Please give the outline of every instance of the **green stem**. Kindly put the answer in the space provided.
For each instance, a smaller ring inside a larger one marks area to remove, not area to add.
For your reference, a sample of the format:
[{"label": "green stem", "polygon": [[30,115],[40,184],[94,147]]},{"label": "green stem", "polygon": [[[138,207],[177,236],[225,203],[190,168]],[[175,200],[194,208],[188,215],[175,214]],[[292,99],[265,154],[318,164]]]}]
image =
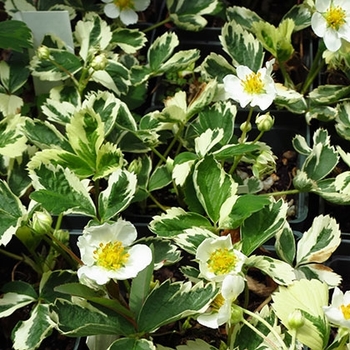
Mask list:
[{"label": "green stem", "polygon": [[0,248],[0,253],[15,260],[21,261],[25,261],[24,260],[23,256],[18,255],[5,250]]},{"label": "green stem", "polygon": [[278,342],[279,346],[275,344],[266,337],[266,336],[250,323],[247,320],[243,319],[243,323],[249,327],[260,336],[267,342],[268,342],[271,347],[272,345],[272,349],[281,350],[279,349],[287,350],[289,350],[288,349],[285,344],[280,335],[269,323],[258,314],[250,311],[246,309],[243,309],[243,312],[252,317],[255,318],[265,326],[269,329],[269,330],[274,336]]},{"label": "green stem", "polygon": [[309,88],[312,83],[319,72],[324,65],[324,60],[322,59],[322,55],[326,48],[322,40],[321,42],[320,40],[317,52],[313,60],[313,62],[309,72],[301,89],[300,93],[304,95]]},{"label": "green stem", "polygon": [[268,193],[260,194],[260,196],[274,196],[272,197],[288,195],[293,194],[297,194],[301,192],[300,190],[296,189],[291,189],[293,190],[289,190],[273,192]]},{"label": "green stem", "polygon": [[291,89],[295,89],[295,87],[293,81],[291,79],[290,75],[287,73],[284,62],[280,62],[279,67],[281,72],[284,79],[284,85],[289,88]]},{"label": "green stem", "polygon": [[164,19],[165,20],[160,21],[145,29],[142,31],[145,33],[149,32],[163,25],[165,25],[165,24],[170,22],[171,21],[171,17],[168,17]]},{"label": "green stem", "polygon": [[149,196],[150,198],[157,206],[158,207],[163,211],[165,212],[167,208],[162,205],[150,192]]}]

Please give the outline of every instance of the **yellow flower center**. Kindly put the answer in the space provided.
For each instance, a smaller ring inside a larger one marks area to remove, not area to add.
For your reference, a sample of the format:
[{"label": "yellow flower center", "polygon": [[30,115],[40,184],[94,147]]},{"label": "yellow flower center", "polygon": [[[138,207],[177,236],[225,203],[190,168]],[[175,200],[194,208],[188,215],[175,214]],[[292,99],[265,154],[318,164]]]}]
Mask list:
[{"label": "yellow flower center", "polygon": [[350,319],[350,304],[346,305],[345,307],[345,305],[341,305],[341,310],[345,319],[347,320]]},{"label": "yellow flower center", "polygon": [[237,258],[233,251],[230,251],[226,248],[222,249],[218,249],[214,252],[211,255],[207,263],[208,263],[209,270],[213,272],[217,275],[221,275],[226,274],[233,270],[236,264],[237,260]]},{"label": "yellow flower center", "polygon": [[129,9],[134,9],[134,1],[132,0],[114,0],[113,2],[120,10]]},{"label": "yellow flower center", "polygon": [[339,6],[331,6],[327,12],[326,12],[325,16],[328,26],[336,30],[340,30],[339,29],[345,22],[346,12]]},{"label": "yellow flower center", "polygon": [[218,294],[213,301],[212,300],[211,306],[213,309],[218,311],[224,304],[225,300],[223,296],[220,294]]},{"label": "yellow flower center", "polygon": [[130,255],[129,255],[120,241],[110,242],[106,244],[100,243],[99,248],[94,251],[94,253],[96,256],[96,264],[110,270],[115,270],[119,269],[124,266],[128,259]]},{"label": "yellow flower center", "polygon": [[265,91],[264,90],[264,84],[261,78],[261,72],[255,73],[254,72],[252,73],[246,77],[246,80],[242,81],[243,87],[245,91],[249,94],[260,94]]}]

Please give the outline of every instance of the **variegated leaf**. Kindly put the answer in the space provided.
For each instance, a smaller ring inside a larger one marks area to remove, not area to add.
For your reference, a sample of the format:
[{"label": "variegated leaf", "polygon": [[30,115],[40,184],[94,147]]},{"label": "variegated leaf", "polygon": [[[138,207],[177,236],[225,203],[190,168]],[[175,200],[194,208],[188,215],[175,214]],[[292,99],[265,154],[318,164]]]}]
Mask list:
[{"label": "variegated leaf", "polygon": [[274,102],[277,106],[283,107],[292,112],[292,113],[301,114],[305,113],[308,109],[307,103],[303,95],[293,89],[290,89],[279,83],[276,83],[275,85],[277,92]]},{"label": "variegated leaf", "polygon": [[12,115],[6,117],[0,121],[0,154],[7,157],[12,158],[16,157],[21,156],[23,152],[27,149],[27,144],[26,146],[27,139],[21,129],[25,121],[25,117],[21,117],[20,115]]},{"label": "variegated leaf", "polygon": [[283,18],[290,18],[294,21],[295,25],[295,31],[299,31],[310,26],[311,22],[312,12],[311,14],[311,9],[308,3],[306,2],[305,2],[298,5],[294,5],[284,16]]},{"label": "variegated leaf", "polygon": [[309,93],[309,97],[311,105],[329,105],[334,103],[338,103],[342,98],[349,96],[350,90],[350,86],[336,85],[332,85],[321,85],[316,88]]},{"label": "variegated leaf", "polygon": [[182,249],[194,255],[196,254],[198,246],[207,238],[217,238],[218,236],[214,233],[208,229],[197,227],[186,229],[181,233],[174,237],[174,242]]},{"label": "variegated leaf", "polygon": [[[177,346],[177,350],[218,350],[217,348],[212,345],[208,344],[208,343],[201,339],[196,339],[194,340],[188,340],[186,344],[187,345],[181,345]],[[160,349],[156,349],[158,350],[162,350],[161,347]]]},{"label": "variegated leaf", "polygon": [[107,23],[100,18],[96,13],[92,12],[88,12],[83,19],[77,23],[74,34],[76,39],[80,46],[80,50],[79,55],[85,62],[89,59],[89,55],[91,51],[94,47],[96,51],[105,50],[110,43],[112,37],[112,33],[110,28]]},{"label": "variegated leaf", "polygon": [[147,40],[146,35],[138,29],[132,29],[119,27],[113,31],[112,36],[111,43],[116,43],[125,53],[129,54],[133,54],[143,47]]},{"label": "variegated leaf", "polygon": [[238,185],[232,179],[232,177],[227,174],[219,163],[211,156],[207,156],[196,164],[193,176],[194,184],[198,199],[202,205],[210,219],[215,223],[219,223],[219,220],[224,220],[230,213],[237,198],[236,193]]},{"label": "variegated leaf", "polygon": [[99,213],[102,221],[106,222],[115,216],[123,210],[129,205],[133,198],[136,190],[137,180],[136,175],[125,170],[118,169],[109,176],[107,188],[103,191],[100,194],[98,202]]},{"label": "variegated leaf", "polygon": [[350,111],[350,105],[349,101],[344,103],[340,104],[337,105],[337,109],[338,113],[336,115],[336,122],[335,126],[336,130],[341,137],[347,140],[350,140],[350,131],[349,133],[350,125],[350,121],[349,117]]},{"label": "variegated leaf", "polygon": [[172,182],[172,165],[168,163],[161,166],[157,167],[151,175],[149,179],[148,190],[151,192],[156,190],[161,189],[168,185]]},{"label": "variegated leaf", "polygon": [[[117,340],[110,345],[107,350],[123,350],[127,349],[132,350],[156,350],[156,348],[152,341],[150,341],[146,339],[137,339],[133,337],[125,337],[127,338],[122,338]],[[99,349],[101,345],[99,342]],[[91,349],[91,347],[88,348]]]},{"label": "variegated leaf", "polygon": [[212,226],[208,219],[196,213],[188,212],[185,211],[181,208],[176,208],[174,207],[167,210],[165,214],[154,216],[152,221],[150,223],[149,227],[152,232],[159,236],[166,237],[172,237],[184,232],[187,229],[194,227],[207,228],[211,230]]},{"label": "variegated leaf", "polygon": [[199,59],[200,55],[200,53],[198,49],[193,49],[191,50],[183,50],[179,52],[177,52],[173,55],[166,61],[160,65],[160,66],[156,72],[157,75],[167,72],[171,72],[175,71],[175,72],[183,70],[189,67],[193,63]]},{"label": "variegated leaf", "polygon": [[60,149],[70,151],[72,150],[67,140],[57,128],[51,123],[37,119],[26,118],[24,126],[24,130],[27,137],[30,141],[40,149]]},{"label": "variegated leaf", "polygon": [[6,90],[6,92],[10,95],[14,93],[19,89],[26,83],[30,73],[29,67],[21,66],[19,70],[16,65],[11,65],[4,60],[0,61],[0,62],[0,79],[1,83]]},{"label": "variegated leaf", "polygon": [[311,264],[302,265],[296,269],[296,273],[299,279],[302,278],[306,278],[310,280],[312,279],[316,279],[326,283],[328,286],[333,287],[339,286],[342,280],[342,277],[336,273],[329,267],[323,264],[315,263],[316,264],[310,263]]},{"label": "variegated leaf", "polygon": [[314,219],[312,225],[308,231],[303,234],[297,245],[296,266],[297,267],[304,264],[311,263],[321,263],[326,261],[340,244],[340,239],[341,233],[339,229],[339,226],[334,218],[332,218],[328,215],[325,216],[321,215]]},{"label": "variegated leaf", "polygon": [[228,8],[226,13],[229,21],[234,21],[241,25],[245,30],[251,31],[253,27],[253,22],[258,22],[263,20],[257,13],[249,9],[249,8],[237,6],[233,6]]},{"label": "variegated leaf", "polygon": [[187,178],[191,173],[193,165],[198,158],[196,154],[189,152],[182,152],[177,156],[175,157],[174,162],[173,172],[172,173],[172,177],[175,182],[175,184],[179,186],[183,186]]},{"label": "variegated leaf", "polygon": [[33,286],[28,283],[21,281],[15,281],[5,284],[2,288],[2,292],[4,293],[0,299],[0,318],[6,317],[10,315],[15,311],[19,309],[36,301],[38,296]]},{"label": "variegated leaf", "polygon": [[220,40],[222,44],[224,49],[231,57],[233,61],[234,66],[238,66],[241,65],[249,67],[252,71],[256,72],[262,67],[264,55],[263,51],[263,47],[259,41],[253,37],[254,36],[244,29],[236,21],[226,22],[222,30],[222,35],[220,36]]},{"label": "variegated leaf", "polygon": [[20,113],[21,109],[24,104],[24,102],[22,98],[15,95],[11,95],[2,93],[0,93],[0,111],[5,117],[7,116],[16,115],[14,114]]},{"label": "variegated leaf", "polygon": [[115,60],[108,60],[107,66],[102,70],[98,70],[94,71],[91,77],[92,80],[100,84],[114,92],[118,96],[128,93],[128,89],[131,84],[129,73],[128,69],[124,65],[120,63]]},{"label": "variegated leaf", "polygon": [[211,52],[208,56],[206,56],[202,64],[200,72],[202,76],[205,80],[210,80],[216,78],[219,83],[222,83],[224,77],[229,74],[236,74],[236,71],[232,65],[227,62],[226,58],[216,53]]},{"label": "variegated leaf", "polygon": [[224,135],[224,130],[220,128],[221,129],[208,129],[195,139],[195,146],[196,152],[200,157],[204,157],[211,149],[221,141]]},{"label": "variegated leaf", "polygon": [[45,165],[40,163],[38,167],[32,165],[30,172],[30,176],[33,181],[33,185],[36,190],[30,194],[32,199],[42,204],[43,207],[54,215],[58,215],[62,213],[73,213],[82,214],[93,217],[95,216],[95,207],[89,193],[88,181],[80,181],[79,178],[68,169],[64,169],[59,165],[56,167],[50,164]]},{"label": "variegated leaf", "polygon": [[313,149],[309,146],[307,141],[304,136],[297,134],[299,135],[295,135],[295,136],[292,140],[293,146],[295,150],[299,153],[307,156],[311,154],[312,150]]},{"label": "variegated leaf", "polygon": [[59,49],[47,48],[50,53],[50,57],[47,59],[41,59],[37,56],[33,57],[30,63],[30,66],[33,76],[37,77],[41,80],[52,81],[60,81],[68,79],[72,77],[76,73],[82,69],[82,65],[78,57],[72,53],[63,49]]},{"label": "variegated leaf", "polygon": [[76,109],[76,107],[74,104],[67,101],[63,101],[51,99],[47,99],[45,103],[42,107],[42,110],[44,114],[48,117],[48,120],[59,123],[60,124],[65,125],[70,122],[70,120]]},{"label": "variegated leaf", "polygon": [[296,253],[296,246],[294,234],[288,222],[286,222],[284,226],[275,236],[276,240],[275,242],[275,246],[276,252],[279,258],[291,265],[293,265]]},{"label": "variegated leaf", "polygon": [[282,261],[268,256],[260,255],[253,255],[248,257],[245,263],[247,266],[254,267],[262,271],[268,275],[277,283],[281,285],[288,285],[292,283],[296,278],[294,270],[290,265]]},{"label": "variegated leaf", "polygon": [[157,329],[163,325],[179,320],[185,317],[191,316],[196,314],[201,310],[207,307],[217,294],[217,290],[214,284],[209,283],[205,285],[201,282],[197,283],[196,285],[192,286],[190,282],[179,282],[171,283],[168,279],[160,285],[154,288],[146,298],[137,318],[138,330],[141,332],[149,333]]},{"label": "variegated leaf", "polygon": [[28,349],[34,349],[38,348],[41,343],[46,337],[50,335],[55,325],[51,319],[49,315],[49,305],[47,304],[38,303],[32,310],[31,315],[29,319],[24,321],[20,321],[14,330],[12,335],[13,341],[13,347],[15,350]]},{"label": "variegated leaf", "polygon": [[[347,173],[342,173],[335,178],[321,180],[317,182],[317,189],[314,189],[313,192],[331,203],[340,204],[344,204],[345,205],[350,204],[350,198],[349,187],[350,177],[349,172],[345,172]],[[335,184],[337,181],[337,187]]]},{"label": "variegated leaf", "polygon": [[4,180],[0,180],[0,245],[6,246],[10,241],[12,237],[16,232],[21,225],[22,221],[26,220],[27,216],[27,212],[25,208],[18,197],[11,191],[8,185]]},{"label": "variegated leaf", "polygon": [[308,124],[310,124],[311,120],[314,119],[327,122],[334,120],[336,116],[337,112],[336,108],[331,106],[327,106],[321,105],[319,106],[310,106],[309,110],[307,111],[305,115],[305,119]]},{"label": "variegated leaf", "polygon": [[177,35],[173,32],[166,32],[155,40],[150,47],[148,51],[148,61],[151,69],[156,72],[167,59],[172,56],[172,54],[176,46],[178,46],[179,42]]},{"label": "variegated leaf", "polygon": [[304,279],[296,281],[288,287],[280,286],[277,292],[272,294],[273,303],[272,306],[278,317],[287,328],[292,329],[289,320],[291,314],[296,310],[301,310],[304,320],[304,324],[299,328],[296,336],[298,340],[311,349],[321,349],[325,348],[328,342],[330,327],[324,314],[323,307],[327,305],[329,301],[328,288],[327,284],[321,282],[315,279],[310,280]]},{"label": "variegated leaf", "polygon": [[256,249],[264,244],[268,240],[274,236],[284,225],[286,221],[286,217],[288,205],[281,199],[276,202],[271,202],[271,204],[254,213],[246,219],[241,227],[242,252],[248,256]]}]

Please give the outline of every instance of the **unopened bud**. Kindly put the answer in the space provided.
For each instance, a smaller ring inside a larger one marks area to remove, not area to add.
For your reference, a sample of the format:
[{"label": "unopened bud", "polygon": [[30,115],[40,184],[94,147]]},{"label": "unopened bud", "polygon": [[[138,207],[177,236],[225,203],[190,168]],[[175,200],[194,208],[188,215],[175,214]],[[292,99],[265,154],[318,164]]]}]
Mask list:
[{"label": "unopened bud", "polygon": [[37,52],[37,57],[41,60],[45,60],[49,59],[50,55],[50,51],[48,47],[43,45],[42,45],[38,47]]},{"label": "unopened bud", "polygon": [[33,213],[32,222],[32,227],[35,233],[38,234],[44,234],[50,231],[52,223],[52,218],[50,214],[46,211],[37,211]]},{"label": "unopened bud", "polygon": [[68,244],[69,242],[69,238],[70,236],[68,231],[60,229],[61,230],[55,230],[53,234],[58,240],[64,244]]},{"label": "unopened bud", "polygon": [[255,120],[258,130],[264,132],[268,131],[273,127],[274,123],[274,117],[270,115],[269,111],[268,113],[262,115],[258,115]]},{"label": "unopened bud", "polygon": [[91,62],[90,67],[94,69],[95,71],[100,70],[104,70],[106,67],[108,63],[108,60],[105,54],[100,54],[96,56],[95,56],[93,60]]},{"label": "unopened bud", "polygon": [[240,130],[246,132],[247,132],[251,131],[252,127],[251,123],[246,121],[247,122],[243,122],[240,126]]},{"label": "unopened bud", "polygon": [[241,307],[237,305],[233,304],[231,307],[231,319],[230,317],[231,324],[236,324],[242,321],[243,317],[243,311]]},{"label": "unopened bud", "polygon": [[296,308],[288,317],[288,325],[291,329],[295,329],[296,330],[303,326],[305,322],[305,319],[303,315],[302,314],[301,310],[297,309]]}]

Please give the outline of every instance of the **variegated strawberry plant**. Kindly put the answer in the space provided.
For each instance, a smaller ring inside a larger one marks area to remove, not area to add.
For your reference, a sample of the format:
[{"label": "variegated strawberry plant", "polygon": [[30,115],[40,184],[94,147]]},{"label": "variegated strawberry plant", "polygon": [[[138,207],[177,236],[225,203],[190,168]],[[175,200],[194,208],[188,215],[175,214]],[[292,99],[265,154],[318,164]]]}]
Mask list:
[{"label": "variegated strawberry plant", "polygon": [[[200,31],[206,24],[206,16],[224,12],[226,20],[219,39],[228,57],[214,52],[202,58],[198,49],[182,50],[176,30],[167,31],[150,41],[140,28],[131,29],[121,24],[132,21],[134,11],[148,4],[144,0],[89,2],[67,1],[42,3],[23,0],[7,0],[4,8],[11,15],[18,10],[70,10],[75,46],[72,51],[60,38],[47,34],[30,59],[22,49],[31,48],[30,30],[18,21],[0,22],[0,29],[9,31],[16,23],[18,31],[9,34],[10,40],[0,33],[0,47],[13,49],[12,58],[0,60],[0,147],[1,163],[0,198],[0,252],[21,265],[27,265],[36,273],[35,283],[14,279],[1,284],[0,317],[7,317],[23,307],[31,307],[29,318],[17,323],[12,332],[13,349],[36,349],[55,330],[70,337],[88,337],[89,349],[172,349],[158,339],[163,332],[184,334],[194,325],[223,330],[221,340],[212,344],[198,338],[176,349],[298,349],[304,346],[314,349],[343,349],[349,341],[349,299],[338,288],[342,278],[326,265],[341,241],[341,233],[335,220],[328,215],[315,216],[309,228],[298,237],[292,229],[287,218],[288,204],[282,199],[286,194],[314,193],[333,203],[349,205],[349,172],[333,175],[340,158],[350,165],[349,154],[334,145],[327,130],[320,128],[314,131],[311,144],[305,135],[295,135],[291,142],[303,161],[293,178],[293,189],[279,192],[264,192],[264,179],[275,170],[275,155],[271,145],[260,140],[264,133],[274,133],[274,115],[268,110],[272,105],[306,116],[306,121],[336,114],[336,130],[346,139],[348,120],[347,87],[320,86],[308,93],[319,66],[316,61],[303,85],[295,84],[284,67],[294,50],[291,37],[312,27],[319,36],[321,18],[333,18],[333,31],[347,21],[347,7],[340,1],[306,1],[291,8],[276,28],[250,9],[234,6],[225,9],[220,1],[166,1],[168,16],[162,23],[171,22],[178,28]],[[168,74],[182,74],[187,71],[201,83],[194,95],[180,90],[165,100],[162,108],[145,108],[154,82]],[[127,213],[145,212],[148,207],[153,207],[149,237],[139,237],[135,226],[124,218]],[[77,241],[78,255],[69,242],[69,232],[62,227],[65,216],[84,217],[88,222]],[[56,82],[47,95],[39,96],[37,105],[26,98],[33,77],[43,81]],[[331,55],[321,43],[320,50],[329,62],[347,62],[343,50]],[[161,278],[165,267],[179,270],[180,279]],[[277,82],[273,73],[278,63],[284,81]],[[14,252],[10,247],[19,240],[24,251]],[[251,176],[243,178],[240,171],[243,163]],[[270,286],[263,285],[253,278],[255,272]],[[259,306],[248,299],[253,295],[260,295]],[[333,288],[334,299],[328,307],[328,291]],[[341,44],[347,45],[347,37],[342,30]],[[258,136],[251,136],[252,123]],[[275,58],[266,61],[266,51]],[[115,22],[106,17],[120,16]],[[274,252],[265,251],[272,243]],[[96,341],[109,340],[105,346]],[[332,328],[340,330],[334,337]]]}]

